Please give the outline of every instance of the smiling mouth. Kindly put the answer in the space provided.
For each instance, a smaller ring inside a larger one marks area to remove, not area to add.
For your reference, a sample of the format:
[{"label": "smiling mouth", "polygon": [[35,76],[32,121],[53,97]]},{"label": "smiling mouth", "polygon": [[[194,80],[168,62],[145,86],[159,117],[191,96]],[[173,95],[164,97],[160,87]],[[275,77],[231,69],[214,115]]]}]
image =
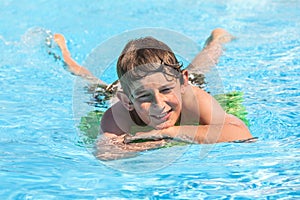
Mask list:
[{"label": "smiling mouth", "polygon": [[156,119],[159,120],[167,120],[169,117],[171,113],[172,109],[170,109],[170,110],[161,114],[157,115],[150,115],[151,117]]}]

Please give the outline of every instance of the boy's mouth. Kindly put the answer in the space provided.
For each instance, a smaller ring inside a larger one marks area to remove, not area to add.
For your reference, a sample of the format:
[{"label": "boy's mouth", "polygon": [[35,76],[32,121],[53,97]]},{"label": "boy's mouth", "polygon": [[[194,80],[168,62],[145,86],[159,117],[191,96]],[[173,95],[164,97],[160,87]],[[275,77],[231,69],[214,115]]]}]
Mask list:
[{"label": "boy's mouth", "polygon": [[169,117],[171,114],[172,109],[169,110],[158,115],[150,115],[150,117],[151,117],[158,120],[162,121],[166,121]]}]

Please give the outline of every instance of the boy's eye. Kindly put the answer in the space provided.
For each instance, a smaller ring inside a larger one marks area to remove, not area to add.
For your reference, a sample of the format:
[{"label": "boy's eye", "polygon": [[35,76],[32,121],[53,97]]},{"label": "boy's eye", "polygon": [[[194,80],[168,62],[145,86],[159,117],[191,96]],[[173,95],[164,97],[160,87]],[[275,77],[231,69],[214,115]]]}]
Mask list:
[{"label": "boy's eye", "polygon": [[173,88],[165,88],[160,91],[160,92],[164,94],[170,93],[171,92]]},{"label": "boy's eye", "polygon": [[145,95],[141,95],[137,97],[136,96],[136,100],[141,102],[150,101],[151,99],[151,95],[149,94],[143,94]]}]

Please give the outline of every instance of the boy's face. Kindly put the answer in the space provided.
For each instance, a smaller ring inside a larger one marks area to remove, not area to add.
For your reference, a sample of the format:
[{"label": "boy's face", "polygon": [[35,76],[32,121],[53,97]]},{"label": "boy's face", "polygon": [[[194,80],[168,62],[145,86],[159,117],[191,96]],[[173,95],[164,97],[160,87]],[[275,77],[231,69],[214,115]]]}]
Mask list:
[{"label": "boy's face", "polygon": [[170,127],[175,125],[180,115],[182,107],[182,103],[181,92],[182,90],[180,82],[178,78],[172,77],[161,72],[157,72],[146,76],[133,82],[133,87],[131,87],[131,96],[130,98],[133,104],[134,108],[141,119],[148,125],[156,129],[161,129]]}]

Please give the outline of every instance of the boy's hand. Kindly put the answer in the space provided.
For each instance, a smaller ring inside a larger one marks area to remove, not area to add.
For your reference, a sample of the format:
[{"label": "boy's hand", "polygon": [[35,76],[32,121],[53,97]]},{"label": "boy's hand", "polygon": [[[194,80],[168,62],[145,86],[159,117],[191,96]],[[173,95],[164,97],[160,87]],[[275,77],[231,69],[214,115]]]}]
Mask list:
[{"label": "boy's hand", "polygon": [[131,157],[136,156],[136,153],[139,152],[147,150],[156,149],[162,147],[166,145],[166,141],[162,140],[151,141],[147,141],[142,143],[136,143],[124,144],[125,137],[125,133],[124,135],[119,135],[119,136],[112,134],[110,134],[103,137],[100,137],[97,142],[95,156],[101,160],[112,160]]},{"label": "boy's hand", "polygon": [[124,138],[124,142],[125,144],[137,142],[155,141],[165,139],[171,139],[172,137],[168,134],[166,133],[168,132],[167,129],[164,129],[160,130],[152,130],[148,132],[139,132],[134,135],[135,136],[130,135],[126,135]]}]

